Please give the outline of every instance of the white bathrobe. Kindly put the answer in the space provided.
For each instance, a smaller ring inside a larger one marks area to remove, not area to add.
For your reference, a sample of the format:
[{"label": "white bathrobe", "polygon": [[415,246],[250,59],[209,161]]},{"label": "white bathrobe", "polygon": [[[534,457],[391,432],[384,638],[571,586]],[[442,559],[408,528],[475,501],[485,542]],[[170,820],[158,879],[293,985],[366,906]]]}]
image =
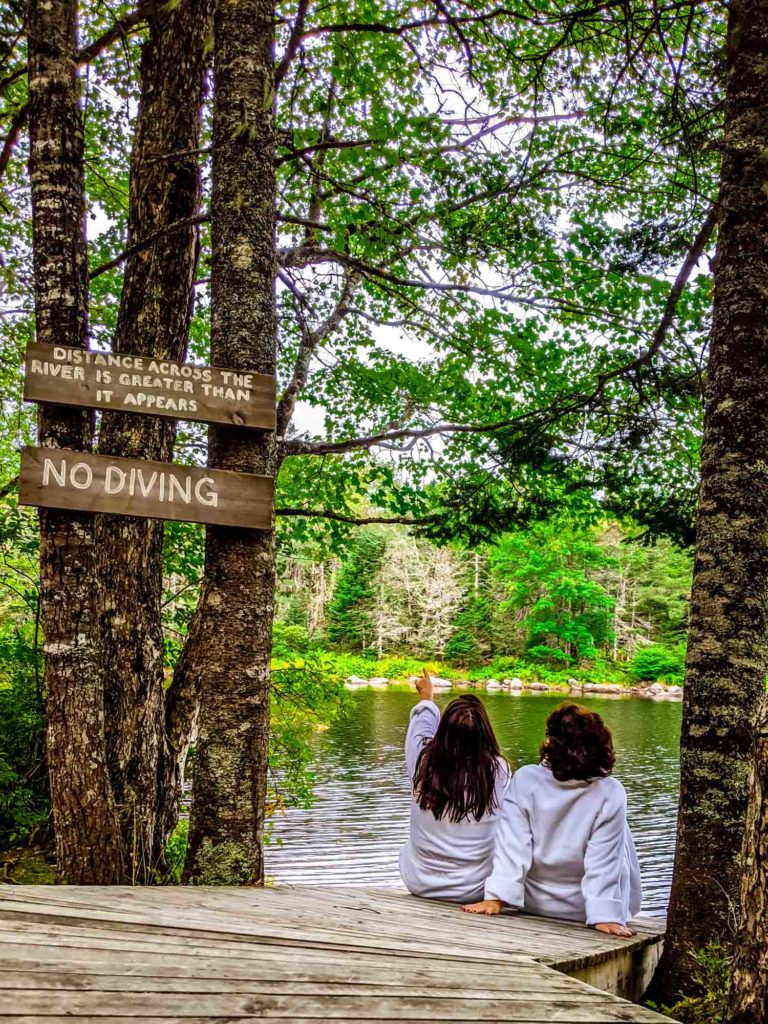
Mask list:
[{"label": "white bathrobe", "polygon": [[[438,821],[431,812],[422,810],[412,798],[410,824],[410,838],[399,854],[400,872],[404,883],[413,895],[460,902],[470,902],[482,899],[483,885],[491,869],[495,833],[504,792],[509,782],[509,771],[505,761],[501,760],[496,785],[496,809],[478,821],[471,817],[460,822],[452,822],[444,818]],[[425,743],[435,735],[440,719],[440,711],[433,701],[422,701],[412,709],[405,745],[406,764],[411,786],[418,758]]]},{"label": "white bathrobe", "polygon": [[626,821],[626,793],[620,782],[610,776],[586,781],[557,781],[545,765],[528,765],[517,770],[505,795],[495,847],[492,872],[485,885],[485,899],[495,899],[534,914],[593,924],[604,922],[625,923],[640,910],[641,894],[640,875],[635,846]]}]

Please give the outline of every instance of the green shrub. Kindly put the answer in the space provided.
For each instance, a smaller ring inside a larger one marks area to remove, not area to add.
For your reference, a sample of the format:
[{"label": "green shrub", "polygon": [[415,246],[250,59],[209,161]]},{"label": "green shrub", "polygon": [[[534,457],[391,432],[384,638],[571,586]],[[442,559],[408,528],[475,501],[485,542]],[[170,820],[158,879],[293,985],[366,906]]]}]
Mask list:
[{"label": "green shrub", "polygon": [[42,668],[31,638],[19,627],[0,633],[0,849],[26,841],[36,826],[47,819],[49,808],[49,795],[45,759],[45,720],[42,696],[39,690]]},{"label": "green shrub", "polygon": [[637,681],[676,680],[682,677],[684,670],[685,653],[683,647],[669,648],[661,646],[649,646],[640,648],[636,653],[629,666],[629,671],[632,678]]},{"label": "green shrub", "polygon": [[312,741],[316,732],[344,714],[350,705],[350,699],[332,658],[312,651],[304,657],[274,665],[272,670],[269,766],[270,770],[267,800],[267,814],[271,815],[290,806],[308,806],[313,798],[314,775],[312,769],[313,754]]},{"label": "green shrub", "polygon": [[526,653],[529,657],[535,660],[540,660],[545,663],[556,664],[567,666],[571,665],[575,659],[559,648],[553,648],[546,645],[539,644],[529,647]]},{"label": "green shrub", "polygon": [[662,1012],[684,1024],[721,1024],[725,1017],[729,990],[731,966],[731,957],[727,949],[718,943],[712,943],[690,955],[693,964],[692,979],[692,991],[683,997],[673,1006],[659,1008]]},{"label": "green shrub", "polygon": [[306,628],[300,625],[290,625],[280,622],[275,622],[273,628],[273,636],[272,657],[278,659],[289,658],[296,654],[301,655],[305,654],[312,649],[313,643]]},{"label": "green shrub", "polygon": [[184,818],[179,820],[168,842],[165,852],[165,871],[158,879],[162,884],[181,884],[189,836],[189,818]]}]

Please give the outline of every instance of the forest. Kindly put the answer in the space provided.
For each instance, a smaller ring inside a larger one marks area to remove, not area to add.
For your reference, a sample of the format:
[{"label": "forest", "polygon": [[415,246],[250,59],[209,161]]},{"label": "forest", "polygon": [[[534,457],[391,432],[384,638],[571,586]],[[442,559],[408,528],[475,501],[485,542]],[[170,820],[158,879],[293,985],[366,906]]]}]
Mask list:
[{"label": "forest", "polygon": [[361,528],[340,557],[323,558],[305,549],[279,563],[276,628],[296,626],[317,646],[370,658],[401,655],[447,662],[466,669],[480,668],[501,657],[527,664],[533,673],[586,670],[597,683],[607,673],[639,673],[638,678],[682,680],[692,564],[690,554],[664,539],[651,546],[641,543],[613,522],[579,527],[556,519],[503,536],[492,544],[473,549],[438,546],[416,537],[404,527]]},{"label": "forest", "polygon": [[[525,0],[499,6],[480,0],[180,1],[0,0],[0,845],[9,878],[27,846],[42,853],[49,879],[78,885],[262,885],[265,837],[276,809],[312,800],[312,734],[343,713],[349,676],[405,678],[425,663],[454,679],[516,674],[526,679],[684,685],[677,842],[665,951],[649,996],[660,1006],[690,998],[690,1020],[700,1011],[701,951],[725,950],[717,1017],[724,1024],[766,1024],[768,1010],[768,788],[768,556],[768,309],[768,1]],[[208,487],[192,516],[158,488],[168,464]],[[212,372],[237,386],[195,385]],[[113,484],[130,480],[130,504]]]}]

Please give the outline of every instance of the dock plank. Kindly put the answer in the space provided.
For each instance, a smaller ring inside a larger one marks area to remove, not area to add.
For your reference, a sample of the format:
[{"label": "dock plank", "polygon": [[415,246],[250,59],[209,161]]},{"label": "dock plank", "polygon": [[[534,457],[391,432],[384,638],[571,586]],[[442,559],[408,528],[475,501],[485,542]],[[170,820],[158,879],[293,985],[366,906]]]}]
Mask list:
[{"label": "dock plank", "polygon": [[517,1024],[659,1024],[668,1019],[568,975],[569,964],[582,979],[592,964],[609,970],[612,960],[641,955],[644,948],[660,948],[659,922],[639,922],[638,936],[625,941],[573,924],[514,914],[488,918],[464,916],[455,905],[419,900],[394,890],[300,887],[258,889],[7,886],[0,889],[0,1023],[83,1024],[127,1021],[189,1024],[270,1019],[300,1022],[438,1021],[455,1022],[508,1021]]}]

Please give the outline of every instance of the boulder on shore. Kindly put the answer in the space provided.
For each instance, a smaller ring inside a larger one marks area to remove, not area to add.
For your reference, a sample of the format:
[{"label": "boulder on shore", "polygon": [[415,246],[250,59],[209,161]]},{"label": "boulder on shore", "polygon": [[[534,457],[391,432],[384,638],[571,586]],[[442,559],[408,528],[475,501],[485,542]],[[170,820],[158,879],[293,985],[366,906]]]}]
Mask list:
[{"label": "boulder on shore", "polygon": [[541,682],[534,682],[529,684],[529,689],[533,691],[537,691],[541,692],[549,690],[549,686]]},{"label": "boulder on shore", "polygon": [[352,687],[368,686],[370,681],[356,675],[351,675],[346,681],[349,686]]},{"label": "boulder on shore", "polygon": [[444,678],[435,676],[431,676],[432,681],[434,689],[450,689],[453,685],[452,681]]},{"label": "boulder on shore", "polygon": [[590,692],[596,693],[613,694],[618,694],[623,692],[623,687],[619,684],[607,684],[600,683],[596,684],[585,684],[585,689],[589,688]]},{"label": "boulder on shore", "polygon": [[489,679],[486,683],[485,687],[487,691],[497,691],[502,690],[502,685],[499,681],[494,679]]}]

